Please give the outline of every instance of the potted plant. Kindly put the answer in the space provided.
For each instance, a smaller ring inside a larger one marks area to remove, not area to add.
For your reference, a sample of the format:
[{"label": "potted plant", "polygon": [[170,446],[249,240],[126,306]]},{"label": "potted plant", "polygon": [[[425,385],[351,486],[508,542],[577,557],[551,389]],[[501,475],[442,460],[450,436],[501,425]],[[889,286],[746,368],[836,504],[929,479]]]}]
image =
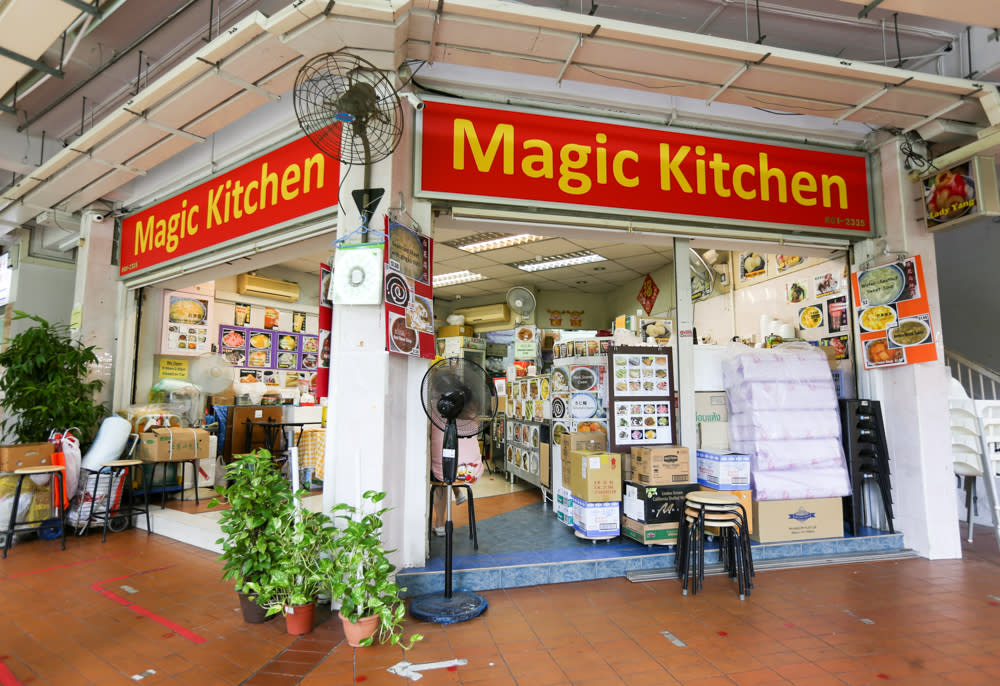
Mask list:
[{"label": "potted plant", "polygon": [[268,575],[247,583],[248,588],[257,594],[257,602],[265,608],[269,617],[280,612],[285,615],[288,634],[305,634],[312,630],[316,599],[334,574],[333,561],[329,556],[335,544],[336,530],[328,516],[324,513],[310,511],[304,508],[293,508],[284,513],[277,525],[276,533],[279,543],[279,554]]},{"label": "potted plant", "polygon": [[[362,496],[375,510],[366,513],[364,504],[360,507],[342,503],[335,506],[332,511],[335,519],[342,520],[343,528],[339,529],[333,560],[334,575],[329,580],[328,591],[333,602],[340,605],[339,615],[349,644],[356,647],[372,645],[377,635],[379,642],[400,646],[406,651],[417,641],[422,639],[421,634],[413,634],[407,644],[402,637],[402,624],[405,617],[405,605],[400,597],[402,590],[395,581],[395,566],[389,562],[381,541],[382,516],[389,508],[378,508],[378,504],[387,496],[384,492],[367,491]],[[370,627],[359,631],[359,625]]]},{"label": "potted plant", "polygon": [[95,395],[103,389],[104,381],[90,377],[97,360],[94,346],[85,346],[71,337],[68,325],[49,322],[38,316],[15,310],[12,321],[31,320],[34,325],[8,339],[4,350],[0,354],[0,399],[0,404],[6,416],[2,423],[3,434],[24,443],[47,442],[52,431],[75,427],[79,429],[82,444],[87,445],[93,440],[100,421],[109,413],[105,406],[95,401]]},{"label": "potted plant", "polygon": [[[261,449],[241,456],[226,467],[227,486],[218,486],[216,490],[229,504],[229,509],[221,512],[220,525],[223,536],[215,542],[222,546],[223,579],[235,581],[235,589],[239,595],[245,620],[251,624],[265,621],[265,610],[258,605],[251,584],[269,576],[277,565],[282,554],[281,538],[292,504],[292,495],[287,482],[275,465],[269,451]],[[209,507],[216,507],[221,499],[217,497],[210,502]]]}]

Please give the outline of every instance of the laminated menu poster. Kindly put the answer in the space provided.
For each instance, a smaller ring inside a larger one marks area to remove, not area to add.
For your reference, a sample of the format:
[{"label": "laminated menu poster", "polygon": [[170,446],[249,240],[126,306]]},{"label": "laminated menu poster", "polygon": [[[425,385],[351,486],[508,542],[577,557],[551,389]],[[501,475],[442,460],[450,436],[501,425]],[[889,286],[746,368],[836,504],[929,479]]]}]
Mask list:
[{"label": "laminated menu poster", "polygon": [[220,325],[218,339],[219,351],[232,366],[265,370],[313,372],[317,369],[319,361],[319,336],[289,332]]},{"label": "laminated menu poster", "polygon": [[431,239],[397,222],[392,222],[387,225],[384,255],[384,300],[386,327],[386,347],[389,352],[422,358],[433,359],[435,355],[432,276],[433,254],[433,243]]},{"label": "laminated menu poster", "polygon": [[675,442],[675,427],[672,374],[672,348],[666,347],[612,346],[609,350],[609,385],[610,400],[609,414],[611,451],[620,452],[634,445],[648,445],[671,444]]},{"label": "laminated menu poster", "polygon": [[931,324],[921,259],[919,254],[909,258],[851,274],[852,293],[856,308],[856,325],[865,369],[935,361],[938,357]]},{"label": "laminated menu poster", "polygon": [[164,314],[162,328],[160,354],[183,356],[197,356],[211,351],[214,337],[209,335],[212,318],[213,299],[186,292],[165,291],[164,295],[163,308]]}]

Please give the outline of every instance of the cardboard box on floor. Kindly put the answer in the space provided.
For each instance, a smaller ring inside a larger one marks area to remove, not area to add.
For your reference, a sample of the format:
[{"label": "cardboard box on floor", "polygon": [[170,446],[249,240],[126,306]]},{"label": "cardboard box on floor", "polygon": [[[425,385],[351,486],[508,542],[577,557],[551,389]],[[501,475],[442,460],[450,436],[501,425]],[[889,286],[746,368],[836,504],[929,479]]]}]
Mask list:
[{"label": "cardboard box on floor", "polygon": [[663,545],[673,545],[677,543],[677,538],[679,523],[675,522],[648,524],[623,516],[621,522],[621,535],[646,545],[656,544]]},{"label": "cardboard box on floor", "polygon": [[691,483],[692,479],[691,463],[689,450],[682,446],[668,445],[658,446],[632,446],[631,451],[631,459],[632,481],[646,485],[673,485]]},{"label": "cardboard box on floor", "polygon": [[163,462],[187,460],[204,458],[209,456],[209,433],[203,429],[191,428],[152,427],[150,431],[139,434],[137,458],[144,461],[157,462]]},{"label": "cardboard box on floor", "polygon": [[795,541],[825,538],[840,538],[844,536],[842,498],[830,498],[770,501],[752,501],[752,529],[751,538],[759,542]]}]

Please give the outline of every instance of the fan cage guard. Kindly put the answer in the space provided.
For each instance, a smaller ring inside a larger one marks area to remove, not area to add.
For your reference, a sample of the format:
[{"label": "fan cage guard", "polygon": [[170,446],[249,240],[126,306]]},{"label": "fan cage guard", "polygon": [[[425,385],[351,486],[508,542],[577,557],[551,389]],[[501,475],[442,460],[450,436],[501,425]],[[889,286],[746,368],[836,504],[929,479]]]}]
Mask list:
[{"label": "fan cage guard", "polygon": [[299,70],[293,90],[293,107],[302,130],[318,149],[333,159],[348,164],[369,164],[386,159],[394,152],[401,139],[403,127],[402,108],[396,89],[373,64],[353,54],[340,51],[318,55],[309,61]]},{"label": "fan cage guard", "polygon": [[464,408],[456,423],[459,437],[468,437],[477,435],[481,429],[481,422],[492,418],[496,411],[496,393],[490,374],[475,362],[461,358],[446,358],[434,364],[425,374],[421,384],[421,400],[425,413],[433,425],[440,430],[445,430],[447,421],[437,409],[437,401],[443,392],[454,389],[456,382],[463,387],[472,389],[481,388],[482,390],[475,416],[469,416]]}]

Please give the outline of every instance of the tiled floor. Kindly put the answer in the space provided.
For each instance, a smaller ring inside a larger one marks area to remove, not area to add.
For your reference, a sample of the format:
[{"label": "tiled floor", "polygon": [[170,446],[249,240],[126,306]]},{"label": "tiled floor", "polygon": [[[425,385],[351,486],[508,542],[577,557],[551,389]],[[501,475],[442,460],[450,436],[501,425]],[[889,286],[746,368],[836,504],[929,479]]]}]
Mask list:
[{"label": "tiled floor", "polygon": [[697,596],[682,597],[676,580],[632,583],[622,578],[482,592],[490,606],[481,617],[447,627],[408,621],[407,632],[418,631],[426,637],[409,652],[382,647],[355,650],[345,645],[337,622],[321,617],[314,632],[299,639],[286,635],[281,618],[262,625],[244,625],[230,584],[219,581],[220,566],[212,553],[139,530],[111,534],[104,545],[98,535],[70,539],[62,552],[57,541],[31,540],[15,546],[0,564],[0,684],[205,684],[291,685],[406,684],[408,680],[385,670],[404,659],[416,664],[461,658],[465,665],[425,671],[421,684],[688,684],[697,686],[779,684],[990,684],[1000,683],[1000,553],[991,531],[981,526],[963,561],[912,559],[759,573],[751,597],[740,603],[731,580],[711,575]]}]

